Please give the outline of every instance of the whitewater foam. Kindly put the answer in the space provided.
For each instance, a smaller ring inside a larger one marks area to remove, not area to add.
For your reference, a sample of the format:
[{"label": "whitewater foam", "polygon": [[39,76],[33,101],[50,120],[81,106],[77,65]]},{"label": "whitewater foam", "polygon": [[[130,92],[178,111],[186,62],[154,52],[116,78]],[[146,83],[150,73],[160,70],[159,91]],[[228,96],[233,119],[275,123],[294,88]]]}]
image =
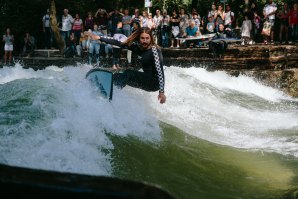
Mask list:
[{"label": "whitewater foam", "polygon": [[[6,68],[0,73],[4,80],[1,82],[2,88],[6,88],[7,92],[7,96],[3,96],[2,100],[4,105],[2,110],[7,112],[1,120],[9,121],[9,118],[17,117],[19,122],[9,125],[0,125],[1,161],[8,164],[26,166],[30,167],[90,174],[107,175],[111,174],[110,156],[103,151],[114,148],[106,133],[122,136],[132,135],[147,141],[159,142],[160,138],[160,131],[159,122],[141,97],[130,96],[131,93],[129,89],[120,90],[115,88],[114,93],[114,100],[111,102],[101,98],[96,91],[85,78],[85,75],[90,68],[83,65],[80,67],[66,67],[59,69],[56,67],[51,67],[41,71],[25,70],[18,66],[10,68]],[[18,101],[18,106],[14,107],[16,111],[11,111],[10,107],[6,106],[13,97],[9,92],[19,88],[19,96],[23,96],[26,92],[29,99],[14,98],[14,102]],[[26,104],[21,101],[25,100]],[[18,114],[19,111],[22,115]]]},{"label": "whitewater foam", "polygon": [[186,68],[171,67],[166,69],[166,88],[167,102],[163,107],[155,103],[155,95],[151,93],[151,101],[149,100],[153,109],[158,113],[160,120],[170,123],[182,129],[186,132],[190,134],[212,142],[240,148],[255,149],[277,152],[283,154],[289,154],[298,157],[297,142],[298,133],[293,133],[289,138],[288,135],[284,135],[284,131],[298,132],[298,121],[297,100],[288,96],[276,89],[265,86],[246,76],[232,77],[221,71],[209,72],[202,68]]},{"label": "whitewater foam", "polygon": [[[161,138],[161,132],[158,121],[163,121],[180,128],[189,134],[215,143],[252,150],[261,150],[289,155],[298,156],[297,140],[298,124],[297,100],[293,99],[276,89],[265,86],[248,77],[243,76],[232,77],[223,72],[209,72],[202,68],[187,68],[169,67],[165,69],[167,102],[161,106],[157,99],[158,92],[150,93],[129,87],[120,90],[115,87],[113,101],[109,102],[98,95],[85,78],[85,74],[92,68],[87,65],[72,66],[60,68],[54,66],[38,71],[30,69],[23,69],[20,64],[13,67],[0,69],[0,88],[6,95],[0,97],[2,105],[0,113],[0,146],[0,162],[31,167],[100,175],[111,175],[111,158],[106,150],[113,149],[113,144],[106,133],[121,136],[134,136],[145,141],[154,142],[159,142]],[[19,95],[12,95],[13,91],[17,91]]]}]

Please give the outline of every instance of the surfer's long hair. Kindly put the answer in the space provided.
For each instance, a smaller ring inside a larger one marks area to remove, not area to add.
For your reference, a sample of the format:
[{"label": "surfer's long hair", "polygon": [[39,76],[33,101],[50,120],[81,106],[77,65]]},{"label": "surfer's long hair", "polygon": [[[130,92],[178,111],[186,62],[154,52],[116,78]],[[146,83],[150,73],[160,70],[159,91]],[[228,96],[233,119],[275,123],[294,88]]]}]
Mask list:
[{"label": "surfer's long hair", "polygon": [[131,46],[133,42],[139,42],[140,38],[140,36],[142,33],[146,33],[150,35],[151,40],[150,42],[150,46],[154,46],[154,45],[156,46],[152,32],[152,30],[150,28],[146,27],[142,27],[138,29],[127,38],[123,43],[125,45]]}]

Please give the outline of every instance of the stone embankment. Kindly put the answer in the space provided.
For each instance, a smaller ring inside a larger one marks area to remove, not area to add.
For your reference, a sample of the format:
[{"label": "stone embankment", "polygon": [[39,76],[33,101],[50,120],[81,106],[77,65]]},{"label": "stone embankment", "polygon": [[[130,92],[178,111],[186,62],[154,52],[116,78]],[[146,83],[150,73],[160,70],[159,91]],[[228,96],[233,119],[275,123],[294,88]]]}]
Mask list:
[{"label": "stone embankment", "polygon": [[172,65],[184,67],[189,67],[193,66],[198,67],[204,67],[210,70],[223,70],[232,75],[237,76],[241,74],[253,77],[267,85],[273,87],[278,88],[294,97],[298,97],[298,45],[264,45],[251,45],[247,46],[235,45],[230,45],[224,54],[218,57],[213,55],[211,51],[207,48],[183,49],[163,49],[164,63],[168,66]]}]

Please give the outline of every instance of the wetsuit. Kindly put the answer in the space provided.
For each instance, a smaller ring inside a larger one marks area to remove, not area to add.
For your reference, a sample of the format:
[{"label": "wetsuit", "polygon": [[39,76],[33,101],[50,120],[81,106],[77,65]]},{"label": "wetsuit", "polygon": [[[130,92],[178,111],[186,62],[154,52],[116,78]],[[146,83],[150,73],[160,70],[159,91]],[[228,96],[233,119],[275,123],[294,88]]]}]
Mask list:
[{"label": "wetsuit", "polygon": [[[141,59],[140,61],[144,72],[139,71],[135,70],[126,70],[122,73],[115,73],[113,77],[115,85],[121,88],[127,85],[138,88],[148,91],[155,91],[159,90],[159,92],[164,92],[164,87],[165,83],[164,78],[163,61],[163,57],[160,49],[154,46],[146,50],[141,50],[140,46],[138,42],[134,42],[131,46],[128,46],[128,49],[138,54]],[[126,47],[122,43],[116,40],[109,38],[105,37],[101,37],[100,41],[107,43],[121,47],[121,48]]]},{"label": "wetsuit", "polygon": [[[223,55],[226,50],[228,46],[228,45],[224,40],[217,42],[212,42],[212,39],[209,43],[209,49],[214,53],[212,54],[216,57],[219,57]],[[214,37],[213,39],[222,39],[231,38],[232,32],[230,31],[225,30],[223,31],[218,31]]]}]

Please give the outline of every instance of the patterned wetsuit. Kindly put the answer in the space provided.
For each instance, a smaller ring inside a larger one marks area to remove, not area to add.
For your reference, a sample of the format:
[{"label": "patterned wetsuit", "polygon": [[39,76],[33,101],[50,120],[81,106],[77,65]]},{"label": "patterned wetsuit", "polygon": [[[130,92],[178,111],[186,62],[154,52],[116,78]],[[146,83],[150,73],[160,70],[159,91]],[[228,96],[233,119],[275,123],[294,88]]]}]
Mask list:
[{"label": "patterned wetsuit", "polygon": [[[160,49],[154,46],[152,48],[145,50],[141,50],[139,43],[135,42],[127,48],[138,54],[141,59],[140,61],[144,72],[133,70],[126,70],[122,73],[118,73],[114,74],[114,84],[121,87],[128,85],[148,91],[155,91],[159,90],[159,92],[164,92],[164,87],[165,83],[164,79],[163,62],[163,57]],[[116,40],[109,38],[105,37],[101,37],[100,41],[107,43],[118,46],[123,47],[122,43]]]}]

